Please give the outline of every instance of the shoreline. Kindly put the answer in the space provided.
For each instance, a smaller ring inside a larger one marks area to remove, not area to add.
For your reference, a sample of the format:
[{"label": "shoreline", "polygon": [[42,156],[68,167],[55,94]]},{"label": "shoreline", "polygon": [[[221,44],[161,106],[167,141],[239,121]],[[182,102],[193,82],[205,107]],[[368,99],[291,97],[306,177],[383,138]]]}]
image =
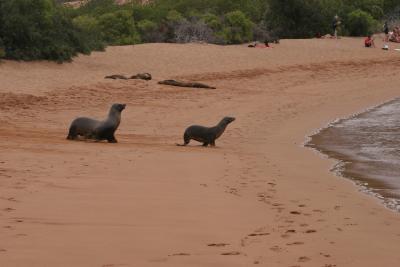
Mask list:
[{"label": "shoreline", "polygon": [[[125,47],[75,61],[76,70],[71,71],[71,64],[55,70],[24,69],[19,72],[9,72],[8,83],[0,86],[0,93],[6,93],[15,86],[15,101],[21,101],[11,109],[1,107],[0,146],[0,196],[0,238],[5,241],[0,246],[0,265],[11,266],[74,266],[79,267],[120,266],[205,266],[236,267],[253,265],[285,267],[292,266],[395,266],[400,260],[397,250],[400,243],[400,216],[384,207],[373,198],[358,191],[350,180],[338,177],[329,170],[334,160],[303,145],[311,129],[317,129],[335,119],[398,96],[398,90],[391,85],[397,81],[398,67],[378,62],[374,68],[366,68],[360,64],[349,64],[349,54],[355,60],[393,59],[396,54],[359,48],[357,39],[342,39],[334,43],[324,40],[286,40],[267,53],[260,50],[247,50],[239,46],[222,51],[217,65],[213,57],[221,52],[219,47],[195,45],[167,46],[152,45],[137,47],[128,53]],[[65,133],[71,119],[78,115],[103,118],[111,102],[127,102],[117,134],[118,144],[75,142],[65,140]],[[159,79],[173,76],[207,82],[211,79],[217,90],[195,90],[165,87],[153,81],[103,81],[102,73],[133,72],[147,69]],[[226,115],[236,116],[236,121],[229,126],[214,148],[203,148],[194,142],[184,148],[173,145],[181,142],[183,130],[190,124],[213,125]],[[29,84],[29,79],[19,82],[21,89],[13,83],[13,78],[31,73],[43,75],[40,83]],[[280,72],[248,77],[252,70],[275,68],[280,63]],[[20,93],[39,94],[44,92],[45,98],[33,101],[18,97]],[[52,88],[54,74],[63,71],[67,74],[58,78],[59,87],[43,91],[37,87]],[[320,61],[325,67],[296,68],[301,61],[303,67]],[[340,49],[325,57],[327,48],[341,45]],[[72,87],[70,78],[79,72],[78,82]],[[173,59],[175,64],[159,64]],[[338,63],[328,63],[334,57]],[[88,65],[94,68],[85,70]]]},{"label": "shoreline", "polygon": [[376,185],[386,186],[386,189],[390,189],[389,184],[379,178],[367,177],[366,176],[357,178],[352,176],[351,174],[346,174],[346,165],[356,162],[351,156],[335,151],[323,148],[323,142],[322,144],[317,141],[313,143],[313,138],[323,135],[322,132],[343,122],[350,120],[388,105],[400,99],[400,97],[395,97],[361,110],[350,115],[338,118],[315,131],[311,135],[307,136],[307,139],[304,143],[304,147],[314,150],[328,159],[332,159],[336,161],[330,170],[333,173],[337,176],[343,178],[350,180],[362,193],[372,196],[385,207],[395,212],[400,212],[400,199],[398,198],[384,196],[379,193],[373,191],[377,190],[374,186],[370,187],[369,185],[371,181]]},{"label": "shoreline", "polygon": [[368,186],[370,180],[374,181],[375,183],[384,185],[390,187],[387,183],[376,178],[355,178],[349,174],[345,175],[346,169],[346,165],[352,162],[351,156],[345,155],[322,148],[322,145],[317,142],[312,143],[314,137],[321,135],[323,131],[340,123],[372,111],[400,99],[400,97],[395,97],[356,112],[344,117],[337,118],[331,122],[307,135],[303,146],[321,155],[321,157],[328,160],[333,159],[335,162],[329,170],[330,172],[334,173],[337,177],[346,179],[352,182],[356,188],[358,188],[360,192],[368,195],[376,199],[383,206],[394,212],[400,212],[400,199],[382,196],[380,193],[374,192],[375,188]]}]

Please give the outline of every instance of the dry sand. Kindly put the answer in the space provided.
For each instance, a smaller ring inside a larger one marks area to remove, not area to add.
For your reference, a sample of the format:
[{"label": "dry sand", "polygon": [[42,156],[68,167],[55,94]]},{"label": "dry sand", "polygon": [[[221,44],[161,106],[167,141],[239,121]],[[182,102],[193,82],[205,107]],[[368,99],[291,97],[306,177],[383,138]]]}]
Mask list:
[{"label": "dry sand", "polygon": [[[399,95],[400,52],[362,48],[363,39],[344,38],[339,40],[286,40],[270,49],[248,48],[244,45],[226,47],[196,44],[153,44],[108,48],[106,52],[77,57],[73,63],[59,65],[47,62],[28,63],[4,61],[0,68],[0,267],[42,267],[207,266],[316,266],[320,267],[347,266],[398,266],[400,262],[400,215],[383,207],[376,199],[362,193],[348,180],[337,177],[328,170],[336,163],[303,146],[309,134],[336,118],[350,115]],[[65,139],[71,119],[81,115],[103,118],[113,102],[128,103],[117,135],[118,144],[71,141]],[[204,148],[194,142],[188,147],[175,147],[175,142],[182,142],[183,129],[192,124],[213,125],[226,115],[236,116],[237,120],[229,126],[214,148]],[[216,90],[178,88],[158,85],[157,81],[171,78],[202,82],[217,86]],[[138,80],[104,80],[103,76],[116,73],[128,75],[149,71],[155,79],[149,82]]]}]

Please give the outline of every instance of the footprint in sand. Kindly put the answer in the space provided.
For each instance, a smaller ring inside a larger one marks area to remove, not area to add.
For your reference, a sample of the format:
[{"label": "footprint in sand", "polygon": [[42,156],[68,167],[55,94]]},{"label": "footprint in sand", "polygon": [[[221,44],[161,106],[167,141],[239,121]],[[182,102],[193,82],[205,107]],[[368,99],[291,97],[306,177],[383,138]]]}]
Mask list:
[{"label": "footprint in sand", "polygon": [[299,215],[302,213],[298,211],[291,211],[290,214]]},{"label": "footprint in sand", "polygon": [[317,231],[313,229],[308,229],[310,230],[306,230],[305,233],[313,233],[317,232]]},{"label": "footprint in sand", "polygon": [[281,252],[282,250],[282,248],[278,246],[274,246],[269,249],[272,251],[277,252]]},{"label": "footprint in sand", "polygon": [[0,249],[0,253],[7,252],[7,250],[5,249]]},{"label": "footprint in sand", "polygon": [[320,213],[324,213],[324,211],[318,209],[314,209],[313,212]]},{"label": "footprint in sand", "polygon": [[222,247],[230,245],[226,243],[210,243],[212,244],[207,244],[207,246],[214,247]]},{"label": "footprint in sand", "polygon": [[7,207],[9,208],[5,208],[4,211],[9,212],[16,210],[13,208]]},{"label": "footprint in sand", "polygon": [[327,258],[332,257],[328,254],[326,254],[321,252],[320,255]]},{"label": "footprint in sand", "polygon": [[226,256],[241,255],[241,253],[237,251],[231,251],[233,252],[228,252],[222,253],[220,254]]},{"label": "footprint in sand", "polygon": [[304,243],[305,242],[297,241],[295,242],[285,244],[289,246],[298,245],[303,245]]},{"label": "footprint in sand", "polygon": [[251,233],[253,234],[249,234],[247,235],[251,237],[258,236],[263,236],[270,235],[270,233]]},{"label": "footprint in sand", "polygon": [[190,254],[188,253],[176,253],[172,254],[167,256],[190,256]]},{"label": "footprint in sand", "polygon": [[303,257],[299,257],[298,260],[300,262],[307,262],[311,260],[311,259],[305,256],[301,256]]}]

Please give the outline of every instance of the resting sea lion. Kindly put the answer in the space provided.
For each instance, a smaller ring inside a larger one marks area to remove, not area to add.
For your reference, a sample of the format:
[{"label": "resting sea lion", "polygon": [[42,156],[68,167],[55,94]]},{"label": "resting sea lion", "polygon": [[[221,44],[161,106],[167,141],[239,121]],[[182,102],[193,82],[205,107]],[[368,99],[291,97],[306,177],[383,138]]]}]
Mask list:
[{"label": "resting sea lion", "polygon": [[186,146],[190,141],[192,139],[203,143],[203,146],[209,146],[207,145],[215,146],[215,140],[220,137],[225,130],[228,124],[234,121],[236,119],[232,117],[224,117],[216,126],[212,127],[206,127],[197,125],[193,125],[189,127],[185,130],[184,137],[184,144],[176,144],[179,146]]},{"label": "resting sea lion", "polygon": [[188,87],[199,88],[212,89],[216,89],[216,87],[213,87],[202,83],[194,82],[187,82],[172,80],[162,80],[164,81],[159,81],[158,84],[168,85],[182,87]]},{"label": "resting sea lion", "polygon": [[150,80],[152,79],[152,77],[150,73],[138,73],[138,74],[131,76],[130,79],[135,79]]},{"label": "resting sea lion", "polygon": [[125,109],[126,105],[124,104],[113,104],[109,112],[108,117],[104,121],[100,121],[93,119],[85,117],[80,117],[73,120],[69,129],[69,133],[66,139],[73,140],[77,140],[78,136],[82,136],[88,139],[94,139],[98,141],[105,140],[111,143],[118,143],[114,135],[120,123],[121,119],[121,112]]},{"label": "resting sea lion", "polygon": [[124,80],[129,79],[123,75],[116,74],[114,75],[105,76],[105,79],[126,79]]}]

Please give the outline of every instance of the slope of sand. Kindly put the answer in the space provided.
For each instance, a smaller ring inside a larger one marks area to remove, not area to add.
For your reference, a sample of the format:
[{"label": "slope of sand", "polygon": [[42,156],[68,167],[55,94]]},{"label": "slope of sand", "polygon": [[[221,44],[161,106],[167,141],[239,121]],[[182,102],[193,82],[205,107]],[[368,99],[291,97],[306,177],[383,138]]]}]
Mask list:
[{"label": "slope of sand", "polygon": [[[271,49],[253,49],[242,46],[155,44],[108,48],[106,52],[77,57],[73,63],[59,65],[47,62],[28,63],[3,61],[0,67],[0,266],[15,267],[72,266],[76,267],[163,266],[321,266],[397,266],[400,261],[400,215],[384,208],[377,200],[360,192],[350,181],[336,177],[329,170],[335,162],[303,146],[306,136],[331,121],[398,96],[400,52],[363,48],[361,39],[344,38],[340,40],[285,40]],[[81,115],[103,118],[114,101],[127,104],[117,136],[118,144],[65,141],[68,126],[72,119]],[[213,125],[226,115],[237,117],[217,143],[217,148],[204,148],[194,142],[188,147],[175,147],[175,142],[182,142],[183,129],[191,124]],[[202,82],[217,86],[216,91],[160,86],[157,80],[175,78]],[[115,81],[102,79],[106,75],[119,73],[129,75],[138,72],[151,72],[155,80],[148,82],[139,80]]]}]

